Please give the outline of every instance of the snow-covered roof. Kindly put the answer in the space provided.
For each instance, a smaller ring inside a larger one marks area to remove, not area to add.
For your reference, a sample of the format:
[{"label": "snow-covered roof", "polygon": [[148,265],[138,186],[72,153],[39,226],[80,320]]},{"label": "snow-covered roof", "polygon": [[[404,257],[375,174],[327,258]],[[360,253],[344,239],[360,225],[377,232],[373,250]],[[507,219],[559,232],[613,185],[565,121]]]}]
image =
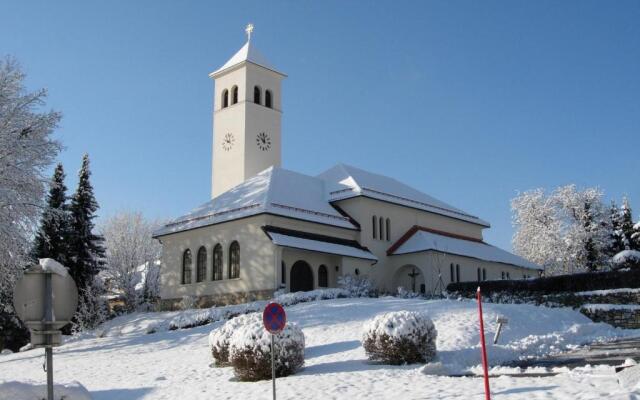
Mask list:
[{"label": "snow-covered roof", "polygon": [[487,261],[495,262],[513,265],[525,268],[540,270],[544,268],[523,258],[501,249],[478,240],[458,238],[439,234],[422,229],[416,229],[414,234],[405,241],[391,253],[396,255],[428,251],[435,251],[469,257]]},{"label": "snow-covered roof", "polygon": [[249,40],[245,45],[220,68],[210,74],[212,76],[217,74],[234,66],[246,61],[263,67],[282,74],[276,70],[256,48]]},{"label": "snow-covered roof", "polygon": [[365,196],[393,203],[423,210],[447,216],[484,226],[489,227],[489,223],[473,215],[469,214],[446,203],[417,190],[395,179],[363,170],[358,168],[343,164],[338,164],[317,176],[326,182],[327,195],[330,202],[358,196]]},{"label": "snow-covered roof", "polygon": [[300,237],[292,236],[278,233],[270,232],[269,235],[273,243],[280,246],[312,251],[351,257],[375,261],[379,260],[370,252],[363,249],[342,244],[332,243],[324,241],[308,239]]},{"label": "snow-covered roof", "polygon": [[324,183],[321,179],[277,167],[271,167],[258,174],[188,213],[178,218],[153,233],[155,237],[215,224],[249,216],[267,213],[350,229],[357,229],[348,218],[342,215],[326,201]]}]

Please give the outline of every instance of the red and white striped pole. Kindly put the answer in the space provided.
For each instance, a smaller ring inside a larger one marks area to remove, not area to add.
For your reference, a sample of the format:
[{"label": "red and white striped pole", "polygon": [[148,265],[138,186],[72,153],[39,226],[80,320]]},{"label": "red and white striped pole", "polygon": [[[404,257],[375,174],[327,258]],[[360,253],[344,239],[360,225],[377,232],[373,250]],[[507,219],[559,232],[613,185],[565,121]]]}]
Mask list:
[{"label": "red and white striped pole", "polygon": [[481,290],[478,285],[477,292],[477,297],[479,317],[480,327],[481,348],[482,352],[482,361],[484,373],[485,400],[491,400],[489,383],[488,366],[485,338],[483,320],[482,303]]}]

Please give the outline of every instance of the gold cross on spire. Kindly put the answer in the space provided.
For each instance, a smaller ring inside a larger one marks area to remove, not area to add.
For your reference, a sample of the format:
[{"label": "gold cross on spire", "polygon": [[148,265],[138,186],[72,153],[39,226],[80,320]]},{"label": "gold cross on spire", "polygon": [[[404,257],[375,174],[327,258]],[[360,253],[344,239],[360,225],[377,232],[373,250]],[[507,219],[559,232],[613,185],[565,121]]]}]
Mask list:
[{"label": "gold cross on spire", "polygon": [[246,27],[245,31],[247,35],[248,41],[250,41],[251,37],[251,35],[254,29],[254,25],[251,23],[249,23]]}]

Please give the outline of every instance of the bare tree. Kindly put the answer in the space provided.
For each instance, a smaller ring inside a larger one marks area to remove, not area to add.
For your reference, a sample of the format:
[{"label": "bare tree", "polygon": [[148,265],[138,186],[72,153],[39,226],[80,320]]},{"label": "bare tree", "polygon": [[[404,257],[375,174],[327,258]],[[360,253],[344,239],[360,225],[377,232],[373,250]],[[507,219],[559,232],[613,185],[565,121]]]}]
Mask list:
[{"label": "bare tree", "polygon": [[125,304],[128,311],[134,310],[145,297],[154,297],[157,290],[157,281],[158,277],[156,262],[160,256],[161,246],[159,242],[152,238],[152,232],[160,224],[148,220],[139,212],[119,212],[105,220],[100,229],[105,240],[106,252],[106,262],[105,275],[111,282],[114,289],[121,293],[124,298]]}]

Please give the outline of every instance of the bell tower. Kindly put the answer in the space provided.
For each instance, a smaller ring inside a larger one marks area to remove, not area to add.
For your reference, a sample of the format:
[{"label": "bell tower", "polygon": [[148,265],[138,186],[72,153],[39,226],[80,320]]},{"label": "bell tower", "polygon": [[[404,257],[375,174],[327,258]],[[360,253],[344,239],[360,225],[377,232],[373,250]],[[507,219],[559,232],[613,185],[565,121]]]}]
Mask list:
[{"label": "bell tower", "polygon": [[215,81],[213,118],[212,181],[212,199],[271,166],[281,166],[281,81],[287,76],[273,68],[251,43],[253,25],[249,24],[246,29],[247,35],[247,42],[239,51],[220,68],[208,75]]}]

